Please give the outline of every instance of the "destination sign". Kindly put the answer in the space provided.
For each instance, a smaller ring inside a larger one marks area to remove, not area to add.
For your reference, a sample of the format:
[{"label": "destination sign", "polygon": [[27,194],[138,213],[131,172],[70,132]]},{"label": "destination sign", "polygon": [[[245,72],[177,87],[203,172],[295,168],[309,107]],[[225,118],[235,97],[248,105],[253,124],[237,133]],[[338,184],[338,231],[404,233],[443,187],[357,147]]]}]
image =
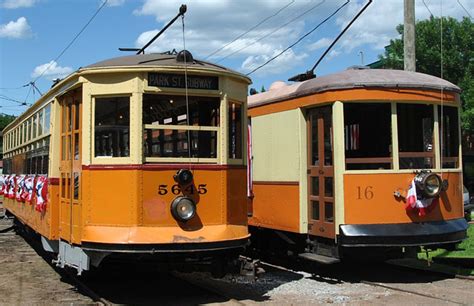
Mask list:
[{"label": "destination sign", "polygon": [[[185,88],[185,76],[180,74],[148,73],[148,85],[151,86],[163,87],[174,88]],[[217,90],[219,87],[218,81],[218,77],[209,76],[205,76],[187,75],[187,87],[190,89],[196,89]]]}]

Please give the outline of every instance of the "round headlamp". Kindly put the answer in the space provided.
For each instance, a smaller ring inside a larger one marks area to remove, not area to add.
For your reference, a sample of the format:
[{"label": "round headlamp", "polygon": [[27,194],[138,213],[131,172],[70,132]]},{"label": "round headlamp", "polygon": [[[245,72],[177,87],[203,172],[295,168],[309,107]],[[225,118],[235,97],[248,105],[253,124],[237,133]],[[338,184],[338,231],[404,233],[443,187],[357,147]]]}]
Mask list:
[{"label": "round headlamp", "polygon": [[193,181],[193,175],[191,171],[187,169],[181,169],[177,171],[177,172],[174,176],[174,180],[179,184],[182,186],[185,186],[189,184]]},{"label": "round headlamp", "polygon": [[440,177],[436,174],[435,173],[423,172],[425,173],[420,173],[417,182],[418,180],[418,186],[425,196],[429,198],[437,197],[440,193],[442,189],[442,181]]},{"label": "round headlamp", "polygon": [[194,201],[190,198],[181,196],[174,199],[171,205],[171,212],[173,216],[176,220],[184,222],[189,220],[193,218],[195,216],[196,212],[196,205]]}]

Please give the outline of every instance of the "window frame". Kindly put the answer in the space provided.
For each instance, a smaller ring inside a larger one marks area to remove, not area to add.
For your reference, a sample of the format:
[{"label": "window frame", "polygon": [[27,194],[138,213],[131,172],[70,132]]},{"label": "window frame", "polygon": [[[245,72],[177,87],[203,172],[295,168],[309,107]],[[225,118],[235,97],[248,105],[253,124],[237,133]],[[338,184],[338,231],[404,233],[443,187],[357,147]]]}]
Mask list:
[{"label": "window frame", "polygon": [[[444,107],[453,107],[457,109],[458,131],[458,159],[459,163],[457,168],[443,168],[441,164],[441,153],[439,127],[440,123],[440,116],[438,113],[438,106],[442,105],[436,102],[412,101],[358,101],[356,102],[348,101],[342,103],[344,108],[345,105],[351,103],[359,103],[363,104],[370,103],[391,103],[391,122],[392,144],[392,169],[372,169],[350,170],[346,169],[345,144],[344,140],[342,144],[344,154],[342,159],[343,163],[342,168],[344,173],[350,174],[367,173],[412,173],[417,170],[422,170],[420,169],[400,169],[399,161],[400,157],[398,131],[398,119],[397,104],[419,104],[423,105],[430,104],[433,108],[433,117],[434,121],[433,132],[433,149],[435,161],[434,162],[434,167],[426,170],[449,172],[459,172],[462,168],[462,163],[460,121],[460,106],[453,103],[445,103]],[[340,125],[342,130],[344,127],[344,119],[343,116]]]},{"label": "window frame", "polygon": [[[194,93],[188,96],[200,96],[204,98],[215,98],[219,99],[219,126],[205,126],[183,125],[152,124],[142,124],[142,130],[141,139],[144,139],[147,130],[168,130],[191,131],[207,131],[216,132],[216,157],[214,158],[204,157],[206,158],[194,157],[149,157],[145,156],[145,152],[143,150],[143,163],[164,163],[168,162],[179,163],[210,163],[217,164],[221,161],[222,150],[221,146],[223,118],[223,105],[225,102],[220,95],[208,94],[204,94],[198,95]],[[141,101],[143,107],[143,96],[146,95],[169,96],[176,96],[185,97],[183,93],[167,92],[160,93],[148,92],[143,92]],[[143,108],[142,113],[138,115],[143,116]]]},{"label": "window frame", "polygon": [[[91,107],[90,111],[91,115],[90,128],[90,148],[91,164],[102,164],[106,165],[123,164],[131,164],[133,156],[133,140],[132,142],[133,125],[135,122],[134,114],[132,105],[134,102],[134,97],[133,93],[119,93],[117,94],[100,94],[91,96]],[[129,156],[123,157],[95,156],[95,120],[96,116],[95,111],[96,107],[97,99],[106,99],[109,98],[129,98]],[[83,133],[83,142],[86,140]]]}]

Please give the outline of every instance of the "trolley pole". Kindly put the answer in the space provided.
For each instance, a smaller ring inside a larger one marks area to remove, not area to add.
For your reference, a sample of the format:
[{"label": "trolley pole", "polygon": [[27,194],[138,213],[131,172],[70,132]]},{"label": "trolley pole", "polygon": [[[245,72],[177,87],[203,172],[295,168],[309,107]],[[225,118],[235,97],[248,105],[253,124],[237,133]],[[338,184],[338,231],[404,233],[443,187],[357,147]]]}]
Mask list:
[{"label": "trolley pole", "polygon": [[416,61],[415,57],[416,53],[415,46],[415,11],[414,0],[404,0],[404,70],[409,71],[416,71]]}]

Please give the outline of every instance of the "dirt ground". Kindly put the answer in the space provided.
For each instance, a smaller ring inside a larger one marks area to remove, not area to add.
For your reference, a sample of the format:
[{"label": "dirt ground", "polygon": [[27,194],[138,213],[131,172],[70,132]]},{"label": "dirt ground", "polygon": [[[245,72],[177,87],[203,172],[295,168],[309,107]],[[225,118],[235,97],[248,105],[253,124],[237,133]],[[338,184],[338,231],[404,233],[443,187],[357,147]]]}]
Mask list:
[{"label": "dirt ground", "polygon": [[64,279],[40,256],[19,236],[14,231],[8,230],[12,222],[0,220],[0,304],[4,305],[72,304],[94,304],[91,299],[77,291],[74,286],[69,283]]},{"label": "dirt ground", "polygon": [[[470,305],[474,304],[474,281],[460,279],[391,267],[387,265],[366,264],[358,266],[339,265],[311,271],[292,270],[270,265],[262,265],[266,272],[255,282],[250,282],[248,278],[228,276],[219,280],[210,278],[207,274],[199,273],[178,275],[175,279],[170,276],[157,274],[151,270],[132,276],[121,269],[114,272],[113,277],[105,277],[101,275],[84,282],[98,294],[115,304],[124,304],[213,305],[253,305],[258,304],[283,305],[346,304],[357,305],[402,305]],[[79,305],[96,304],[83,292],[79,292],[68,277],[63,277],[20,236],[10,229],[10,221],[0,219],[0,305]]]}]

